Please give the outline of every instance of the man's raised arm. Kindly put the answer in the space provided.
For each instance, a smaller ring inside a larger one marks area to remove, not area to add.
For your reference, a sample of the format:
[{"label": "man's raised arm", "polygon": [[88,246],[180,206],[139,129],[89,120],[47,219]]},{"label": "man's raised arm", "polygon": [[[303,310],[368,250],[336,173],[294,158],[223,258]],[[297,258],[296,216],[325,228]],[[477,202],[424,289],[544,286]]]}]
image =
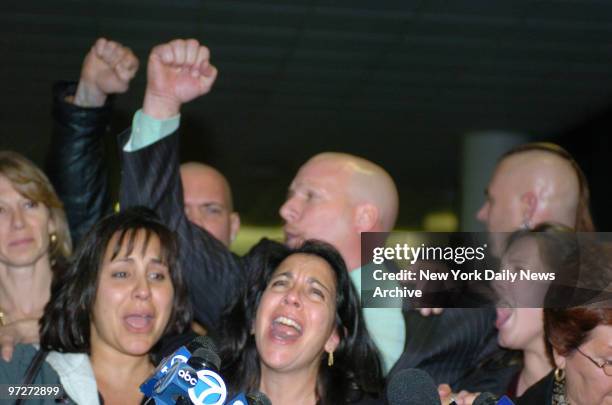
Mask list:
[{"label": "man's raised arm", "polygon": [[111,106],[108,100],[108,95],[125,93],[138,68],[138,60],[131,50],[117,42],[100,37],[86,55],[83,62],[79,82],[57,82],[53,90],[53,108],[54,126],[50,150],[47,161],[47,170],[57,192],[64,204],[75,246],[93,224],[97,222],[105,212],[110,211],[110,196],[108,188],[108,175],[103,152],[104,147],[103,138],[110,120]]},{"label": "man's raised arm", "polygon": [[122,207],[144,205],[154,209],[166,224],[178,233],[180,244],[180,261],[191,295],[196,320],[209,329],[215,327],[224,308],[242,288],[242,273],[240,259],[231,253],[225,246],[206,231],[189,222],[184,212],[183,195],[179,169],[179,158],[177,129],[181,105],[209,92],[216,78],[217,69],[209,63],[209,50],[194,39],[172,41],[153,48],[148,59],[146,91],[142,110],[136,113],[132,128],[120,135],[120,144],[123,149],[123,162],[120,201]]}]

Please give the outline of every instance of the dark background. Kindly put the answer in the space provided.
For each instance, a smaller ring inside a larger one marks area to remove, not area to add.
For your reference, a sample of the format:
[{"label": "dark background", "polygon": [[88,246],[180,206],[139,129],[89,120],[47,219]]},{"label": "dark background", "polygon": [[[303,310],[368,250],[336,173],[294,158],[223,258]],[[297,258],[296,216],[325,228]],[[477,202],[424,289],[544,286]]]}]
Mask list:
[{"label": "dark background", "polygon": [[21,1],[3,0],[0,5],[0,43],[2,91],[0,148],[15,149],[42,165],[49,143],[51,86],[55,79],[77,79],[82,58],[99,35],[130,45],[141,59],[141,69],[129,93],[116,99],[115,131],[125,127],[142,101],[147,53],[153,45],[178,37],[195,37],[208,46],[221,75],[211,94],[187,106],[183,112],[183,159],[206,161],[223,171],[230,180],[243,221],[252,224],[278,224],[277,210],[297,169],[309,156],[328,149],[358,154],[380,163],[396,178],[402,200],[399,224],[404,227],[420,227],[427,212],[460,209],[460,177],[462,136],[468,132],[493,129],[523,133],[535,139],[556,141],[574,153],[590,179],[596,223],[601,229],[612,230],[609,177],[612,172],[609,137],[612,100],[612,1],[494,1],[490,0],[436,1],[258,1],[173,1],[167,0],[81,1],[54,0]]}]

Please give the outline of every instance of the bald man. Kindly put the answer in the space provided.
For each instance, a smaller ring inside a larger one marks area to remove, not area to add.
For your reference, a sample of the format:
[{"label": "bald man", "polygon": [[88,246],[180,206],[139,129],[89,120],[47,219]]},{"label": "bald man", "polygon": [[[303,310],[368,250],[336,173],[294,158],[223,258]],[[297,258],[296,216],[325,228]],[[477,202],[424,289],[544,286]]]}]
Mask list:
[{"label": "bald man", "polygon": [[[530,229],[543,222],[554,222],[566,225],[580,231],[595,231],[589,208],[589,191],[586,179],[581,169],[569,153],[559,146],[551,143],[531,143],[518,146],[504,154],[497,165],[485,194],[486,200],[476,215],[478,220],[486,224],[488,232],[512,232],[521,228]],[[504,238],[498,234],[494,249],[498,254],[503,248]]]},{"label": "bald man", "polygon": [[240,218],[238,213],[233,210],[233,202],[231,189],[227,180],[219,171],[212,167],[198,162],[189,162],[181,165],[180,170],[181,179],[183,186],[183,199],[186,216],[191,222],[209,232],[226,246],[230,245],[236,237],[240,227]]},{"label": "bald man", "polygon": [[[210,329],[218,322],[221,308],[231,301],[239,286],[233,285],[224,278],[225,274],[241,274],[242,263],[226,249],[210,242],[209,235],[187,224],[181,213],[182,195],[176,171],[178,156],[176,131],[181,105],[208,92],[214,78],[210,65],[197,61],[207,50],[192,40],[176,40],[154,48],[149,59],[148,79],[143,109],[136,114],[132,132],[123,134],[120,144],[124,146],[121,199],[122,206],[143,205],[155,208],[165,222],[178,232],[182,245],[180,260],[189,284],[197,320]],[[290,196],[279,212],[286,222],[285,231],[287,244],[296,246],[306,239],[313,238],[325,240],[338,248],[351,271],[351,279],[360,287],[360,232],[391,230],[397,214],[397,191],[389,175],[380,167],[364,159],[345,154],[325,153],[314,157],[301,168],[290,187]],[[382,351],[384,367],[388,370],[400,355],[404,345],[405,329],[401,308],[366,310],[366,322],[374,340]],[[142,128],[161,128],[165,126],[172,129],[149,136]]]},{"label": "bald man", "polygon": [[287,201],[281,206],[279,213],[285,222],[284,231],[287,245],[298,246],[306,239],[321,239],[334,245],[342,255],[349,269],[359,268],[361,259],[361,232],[387,232],[392,230],[397,216],[398,204],[398,195],[396,187],[390,175],[379,166],[365,159],[348,154],[327,152],[316,155],[302,166],[290,185]]},{"label": "bald man", "polygon": [[556,222],[572,227],[579,231],[595,231],[589,208],[589,189],[583,172],[569,153],[559,146],[551,143],[531,143],[518,146],[502,156],[494,172],[486,192],[486,201],[477,213],[477,218],[487,225],[487,230],[491,232],[510,232],[520,228],[530,228],[542,222]]}]

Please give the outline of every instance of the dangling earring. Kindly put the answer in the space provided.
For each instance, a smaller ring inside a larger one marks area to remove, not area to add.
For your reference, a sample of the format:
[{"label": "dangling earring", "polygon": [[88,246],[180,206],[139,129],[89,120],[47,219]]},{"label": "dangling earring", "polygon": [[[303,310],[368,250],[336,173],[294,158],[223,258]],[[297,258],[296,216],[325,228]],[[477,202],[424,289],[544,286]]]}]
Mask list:
[{"label": "dangling earring", "polygon": [[569,405],[569,404],[566,398],[565,375],[565,369],[556,368],[554,372],[554,376],[552,398],[552,405]]},{"label": "dangling earring", "polygon": [[50,240],[51,244],[55,244],[57,241],[57,235],[55,233],[51,233],[50,236]]},{"label": "dangling earring", "polygon": [[333,351],[329,352],[328,353],[328,361],[327,363],[328,367],[332,367],[334,363],[334,360]]},{"label": "dangling earring", "polygon": [[555,381],[560,382],[562,382],[565,378],[565,371],[564,369],[556,368],[554,372],[554,375]]}]

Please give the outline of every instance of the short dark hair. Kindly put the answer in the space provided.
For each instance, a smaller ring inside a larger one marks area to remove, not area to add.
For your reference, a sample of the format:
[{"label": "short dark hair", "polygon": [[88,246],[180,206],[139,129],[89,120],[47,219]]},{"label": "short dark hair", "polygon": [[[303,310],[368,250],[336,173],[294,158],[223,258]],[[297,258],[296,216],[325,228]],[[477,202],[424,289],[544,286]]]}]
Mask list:
[{"label": "short dark hair", "polygon": [[99,281],[99,273],[105,253],[114,235],[120,235],[112,249],[115,256],[125,244],[128,250],[132,249],[137,231],[146,231],[147,242],[152,234],[159,238],[162,252],[162,260],[167,264],[174,291],[172,306],[172,312],[164,333],[182,333],[191,322],[191,309],[178,261],[178,243],[174,233],[163,224],[152,210],[142,207],[133,207],[119,213],[110,215],[98,222],[86,235],[75,255],[74,259],[67,269],[55,275],[52,285],[51,297],[45,308],[41,323],[41,345],[44,349],[65,352],[90,352],[90,321]]},{"label": "short dark hair", "polygon": [[317,382],[317,396],[319,405],[350,403],[360,399],[367,394],[377,396],[382,388],[382,373],[378,352],[368,333],[360,306],[359,297],[351,281],[343,259],[336,249],[327,243],[316,241],[306,241],[300,248],[292,249],[281,244],[265,240],[255,247],[247,259],[248,287],[244,293],[225,314],[222,320],[222,328],[217,340],[221,343],[220,352],[223,363],[222,373],[228,380],[231,393],[248,392],[259,389],[260,375],[260,364],[254,337],[251,333],[252,327],[261,298],[276,268],[288,257],[295,254],[306,254],[319,257],[329,264],[334,274],[336,283],[336,314],[335,327],[341,340],[334,353],[334,366],[329,368],[326,364],[326,357],[322,355]]},{"label": "short dark hair", "polygon": [[567,150],[556,144],[548,142],[534,142],[519,145],[506,152],[500,157],[499,162],[513,155],[531,151],[541,151],[549,153],[559,157],[567,161],[571,166],[577,177],[579,185],[579,195],[574,226],[575,230],[581,232],[592,232],[596,231],[589,208],[590,200],[590,193],[587,179],[584,173],[574,158]]}]

